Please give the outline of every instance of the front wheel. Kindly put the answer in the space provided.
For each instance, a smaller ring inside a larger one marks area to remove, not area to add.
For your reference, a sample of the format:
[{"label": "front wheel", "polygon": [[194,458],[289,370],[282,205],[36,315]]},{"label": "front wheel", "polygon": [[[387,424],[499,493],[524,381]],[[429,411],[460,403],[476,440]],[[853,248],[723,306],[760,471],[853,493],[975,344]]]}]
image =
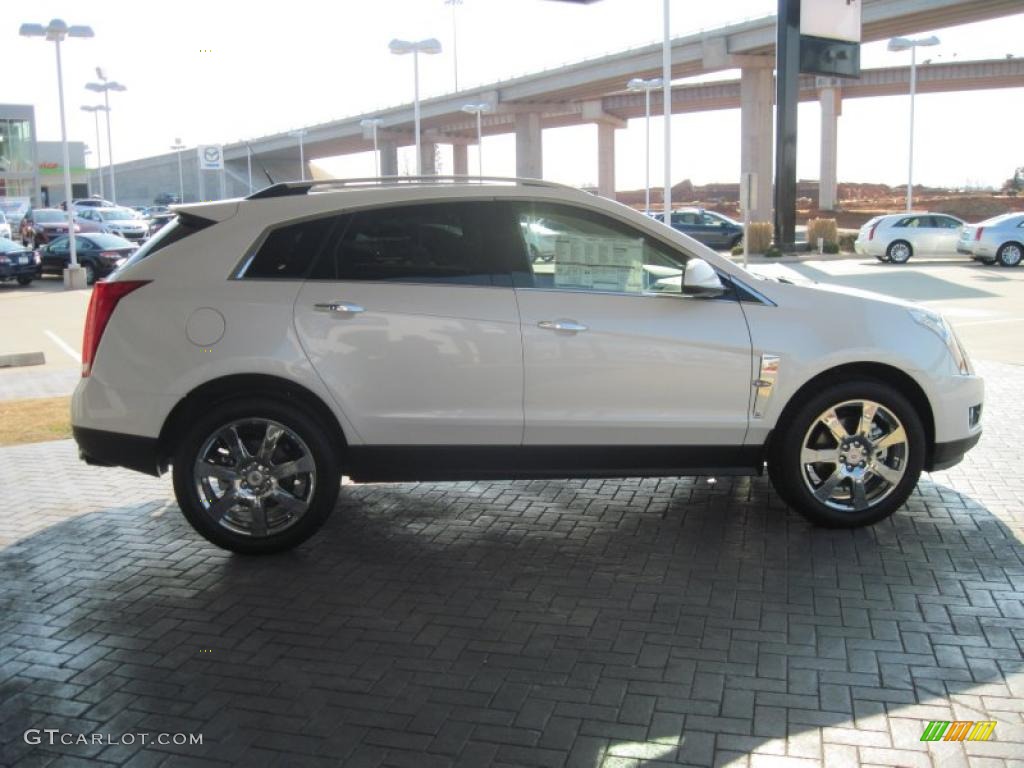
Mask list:
[{"label": "front wheel", "polygon": [[769,474],[779,495],[809,520],[824,527],[849,528],[872,524],[889,516],[906,501],[916,484],[923,467],[926,442],[922,421],[914,408],[902,394],[886,385],[870,380],[859,380],[827,387],[801,404],[786,424],[780,424],[769,457]]},{"label": "front wheel", "polygon": [[22,286],[26,286],[32,283],[34,278],[30,276],[19,276],[17,279],[18,284]]},{"label": "front wheel", "polygon": [[240,553],[263,554],[289,550],[309,538],[322,526],[335,506],[340,487],[340,474],[336,454],[314,416],[291,404],[263,398],[246,398],[226,403],[197,419],[177,447],[173,459],[173,482],[179,507],[196,531],[217,546]]},{"label": "front wheel", "polygon": [[1011,267],[1018,266],[1021,262],[1024,255],[1024,248],[1020,245],[1016,243],[1007,243],[1001,246],[997,254],[997,260],[1000,265],[1006,267]]}]

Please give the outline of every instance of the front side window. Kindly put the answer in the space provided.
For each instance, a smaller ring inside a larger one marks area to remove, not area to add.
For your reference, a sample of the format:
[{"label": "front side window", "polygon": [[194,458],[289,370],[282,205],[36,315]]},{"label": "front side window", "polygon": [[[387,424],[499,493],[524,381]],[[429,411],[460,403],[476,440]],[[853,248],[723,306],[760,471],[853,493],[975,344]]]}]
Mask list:
[{"label": "front side window", "polygon": [[670,248],[637,229],[597,212],[554,203],[512,203],[524,241],[523,247],[528,256],[530,271],[522,281],[517,274],[517,283],[529,287],[563,290],[601,291],[636,294],[666,292],[679,293],[685,255]]},{"label": "front side window", "polygon": [[496,275],[504,270],[495,263],[494,254],[484,246],[485,223],[489,217],[487,201],[471,201],[408,205],[359,211],[351,215],[345,226],[339,226],[310,277],[317,279],[352,281],[437,283],[497,285]]}]

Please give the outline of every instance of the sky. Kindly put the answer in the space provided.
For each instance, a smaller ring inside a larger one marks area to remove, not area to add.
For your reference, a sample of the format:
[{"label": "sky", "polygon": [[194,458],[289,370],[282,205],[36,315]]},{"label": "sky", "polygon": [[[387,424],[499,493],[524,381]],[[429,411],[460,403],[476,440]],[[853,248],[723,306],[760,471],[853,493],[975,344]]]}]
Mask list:
[{"label": "sky", "polygon": [[[171,6],[115,0],[92,4],[34,0],[0,33],[6,60],[22,67],[4,79],[0,103],[34,104],[40,140],[60,140],[54,45],[18,36],[18,24],[62,18],[69,24],[90,24],[94,39],[70,39],[62,46],[68,138],[96,145],[93,117],[79,107],[103,102],[101,95],[84,90],[98,65],[129,90],[111,94],[115,162],[166,152],[178,137],[188,146],[236,141],[372,111],[412,101],[411,60],[388,53],[391,38],[438,38],[444,49],[440,55],[420,57],[420,92],[423,99],[455,91],[455,76],[463,89],[657,41],[662,33],[661,0],[609,0],[587,5],[539,0],[465,0],[454,7],[443,0],[336,0],[330,3],[292,0],[286,6],[178,0]],[[939,186],[1000,186],[1024,160],[1024,88],[917,96],[914,182]],[[839,126],[839,181],[906,183],[909,98],[895,97],[844,100]],[[695,184],[739,179],[739,109],[672,116],[672,182],[690,178]],[[919,60],[950,61],[1024,56],[1024,14],[986,22],[920,32],[940,36],[941,45],[919,51]],[[592,125],[544,131],[544,177],[576,185],[597,183],[597,128]],[[775,13],[776,0],[730,0],[718,3],[672,0],[671,33],[676,36]],[[640,189],[644,182],[644,134],[642,118],[616,133],[616,184],[618,189]],[[804,102],[799,110],[798,177],[819,178],[819,106]],[[484,173],[514,176],[514,137],[508,134],[484,138]],[[909,53],[890,53],[880,41],[862,47],[863,68],[909,64]],[[333,173],[365,175],[373,171],[372,154],[319,163]],[[652,118],[652,185],[661,185],[663,120]],[[442,148],[442,168],[451,171],[451,150]],[[399,167],[412,162],[412,149],[400,154]],[[476,148],[470,147],[470,170],[476,170]],[[453,46],[453,15],[458,43]]]}]

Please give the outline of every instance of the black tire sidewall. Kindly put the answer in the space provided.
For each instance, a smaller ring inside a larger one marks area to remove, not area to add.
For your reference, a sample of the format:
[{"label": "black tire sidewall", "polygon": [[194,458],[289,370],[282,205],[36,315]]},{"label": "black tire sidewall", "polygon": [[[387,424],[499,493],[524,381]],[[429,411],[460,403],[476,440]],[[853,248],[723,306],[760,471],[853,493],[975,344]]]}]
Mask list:
[{"label": "black tire sidewall", "polygon": [[[810,521],[821,526],[833,528],[853,528],[872,524],[889,516],[904,504],[916,485],[924,466],[926,441],[923,423],[914,406],[896,389],[879,381],[866,379],[828,385],[798,406],[788,424],[780,428],[778,440],[774,440],[769,462],[777,465],[770,475],[780,496]],[[831,509],[816,499],[804,483],[800,458],[803,440],[813,421],[829,407],[845,401],[865,399],[879,403],[894,413],[903,425],[908,437],[909,460],[906,472],[897,487],[881,502],[861,513]]]},{"label": "black tire sidewall", "polygon": [[[210,542],[222,548],[244,554],[267,554],[291,549],[312,536],[326,521],[334,507],[340,490],[340,472],[336,453],[324,431],[318,425],[317,418],[305,409],[291,403],[269,398],[245,398],[219,404],[208,409],[208,413],[199,416],[179,441],[173,457],[173,484],[179,507],[193,528]],[[310,506],[302,518],[282,533],[258,539],[234,533],[220,526],[210,518],[202,507],[195,488],[193,465],[199,450],[213,432],[232,421],[246,418],[263,418],[275,420],[295,431],[310,449],[316,468],[316,485]]]}]

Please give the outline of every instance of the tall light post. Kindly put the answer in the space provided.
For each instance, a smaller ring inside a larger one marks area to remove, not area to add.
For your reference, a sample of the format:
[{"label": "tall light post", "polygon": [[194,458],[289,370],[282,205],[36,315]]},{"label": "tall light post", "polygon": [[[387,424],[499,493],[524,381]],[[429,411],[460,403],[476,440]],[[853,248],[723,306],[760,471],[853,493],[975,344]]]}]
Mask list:
[{"label": "tall light post", "polygon": [[454,78],[454,90],[458,92],[458,72],[457,49],[457,35],[456,12],[456,7],[463,5],[463,0],[445,0],[445,4],[451,7],[452,25],[453,58]]},{"label": "tall light post", "polygon": [[643,91],[645,96],[645,212],[650,213],[650,113],[651,91],[663,86],[662,78],[655,78],[647,80],[639,78],[633,78],[627,82],[627,88],[631,91]]},{"label": "tall light post", "polygon": [[394,39],[389,43],[389,50],[394,54],[398,55],[413,54],[414,66],[414,125],[416,160],[417,176],[422,176],[422,165],[420,127],[420,111],[418,77],[418,55],[421,53],[433,55],[441,53],[442,48],[440,42],[432,37],[421,41],[409,41]]},{"label": "tall light post", "polygon": [[99,112],[106,111],[106,107],[102,105],[95,105],[93,106],[80,106],[83,111],[90,112],[94,114],[96,137],[97,170],[97,174],[99,181],[99,192],[101,198],[105,198],[103,177],[101,144],[100,137],[99,120],[98,116]]},{"label": "tall light post", "polygon": [[461,108],[463,112],[475,114],[476,119],[478,146],[478,175],[482,178],[482,113],[492,111],[493,107],[488,103],[478,103],[476,104],[466,104]]},{"label": "tall light post", "polygon": [[182,158],[181,151],[187,147],[182,142],[180,138],[175,138],[175,143],[169,147],[170,149],[176,152],[177,156],[179,175],[179,203],[184,203],[183,188],[183,173]]},{"label": "tall light post", "polygon": [[665,222],[671,224],[671,118],[672,109],[671,98],[671,50],[669,0],[663,0],[663,16],[662,83],[663,91],[665,132],[664,137],[664,190],[663,195]]},{"label": "tall light post", "polygon": [[383,121],[381,118],[367,118],[361,120],[360,124],[363,129],[370,129],[372,133],[373,148],[374,154],[374,174],[377,178],[381,176],[380,162],[378,142],[378,130]]},{"label": "tall light post", "polygon": [[96,74],[101,82],[94,82],[86,84],[86,88],[91,91],[104,93],[108,143],[108,160],[110,176],[112,202],[117,203],[116,182],[112,149],[111,124],[109,97],[109,91],[123,92],[127,90],[125,86],[115,81],[108,80],[102,68],[96,66]]},{"label": "tall light post", "polygon": [[85,273],[80,269],[77,259],[74,214],[71,183],[69,153],[67,140],[63,88],[62,67],[60,43],[67,37],[92,38],[94,33],[90,26],[77,25],[69,26],[61,19],[52,19],[47,26],[30,23],[21,24],[19,32],[24,37],[41,37],[48,41],[55,43],[58,81],[59,110],[60,116],[64,179],[70,258],[70,267],[64,271],[64,287],[73,288],[85,287]]},{"label": "tall light post", "polygon": [[906,203],[906,210],[910,211],[912,207],[913,150],[914,140],[914,112],[916,85],[916,48],[939,45],[940,41],[935,35],[927,38],[912,39],[901,37],[897,37],[890,39],[887,46],[889,51],[898,52],[911,50],[909,143],[908,154],[908,173]]},{"label": "tall light post", "polygon": [[304,138],[308,133],[307,129],[303,128],[290,131],[288,135],[298,139],[299,150],[301,171],[301,180],[305,182],[306,178],[304,155]]}]

